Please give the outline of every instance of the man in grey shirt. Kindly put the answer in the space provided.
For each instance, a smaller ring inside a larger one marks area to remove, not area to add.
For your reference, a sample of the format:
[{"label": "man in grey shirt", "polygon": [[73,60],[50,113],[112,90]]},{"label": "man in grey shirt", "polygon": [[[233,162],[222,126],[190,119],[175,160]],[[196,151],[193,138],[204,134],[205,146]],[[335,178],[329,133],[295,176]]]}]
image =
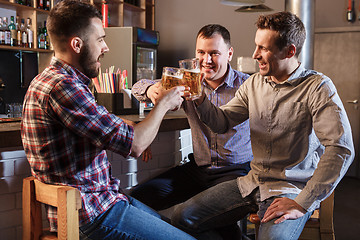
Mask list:
[{"label": "man in grey shirt", "polygon": [[251,164],[251,171],[245,176],[219,184],[197,195],[177,208],[172,218],[173,224],[192,234],[233,222],[249,213],[251,206],[258,206],[261,222],[258,239],[298,239],[306,222],[314,210],[319,207],[320,202],[330,195],[346,172],[354,157],[354,149],[350,125],[344,107],[330,78],[318,72],[305,69],[297,59],[306,37],[305,29],[301,20],[292,13],[282,12],[260,17],[257,22],[257,30],[255,38],[255,50],[252,57],[259,62],[260,72],[253,75],[239,88],[234,97],[229,103],[219,108],[211,104],[204,95],[195,101],[200,118],[215,132],[220,133],[225,132],[233,126],[248,119],[250,120],[250,131],[254,158]]}]

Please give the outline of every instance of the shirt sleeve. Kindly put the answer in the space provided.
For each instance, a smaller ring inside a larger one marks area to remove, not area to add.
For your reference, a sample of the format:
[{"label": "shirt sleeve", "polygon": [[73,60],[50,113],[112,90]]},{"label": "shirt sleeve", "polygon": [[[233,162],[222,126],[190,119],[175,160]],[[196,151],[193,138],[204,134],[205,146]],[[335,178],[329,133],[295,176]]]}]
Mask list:
[{"label": "shirt sleeve", "polygon": [[78,80],[69,78],[61,80],[51,91],[49,102],[49,114],[53,114],[53,117],[71,131],[71,132],[87,139],[99,148],[106,149],[119,153],[125,156],[130,153],[133,137],[133,127],[125,123],[123,120],[108,112],[105,107],[98,105],[97,104],[93,95],[85,84]]},{"label": "shirt sleeve", "polygon": [[330,79],[323,75],[321,81],[313,91],[312,98],[309,99],[309,106],[313,120],[313,127],[316,135],[325,149],[323,154],[320,159],[316,169],[313,175],[299,195],[294,200],[308,211],[312,211],[325,199],[330,195],[345,174],[353,160],[354,156],[354,149],[350,124],[343,105],[337,92],[335,87]]},{"label": "shirt sleeve", "polygon": [[213,132],[222,134],[227,132],[228,130],[241,123],[247,120],[249,116],[247,102],[244,93],[247,89],[246,84],[241,85],[235,94],[235,97],[230,100],[227,104],[217,107],[211,103],[207,96],[202,103],[197,108],[200,118]]},{"label": "shirt sleeve", "polygon": [[156,80],[142,79],[138,81],[133,85],[131,92],[135,98],[139,101],[151,102],[151,100],[146,96],[146,92],[149,87],[158,82],[161,81],[160,79]]}]

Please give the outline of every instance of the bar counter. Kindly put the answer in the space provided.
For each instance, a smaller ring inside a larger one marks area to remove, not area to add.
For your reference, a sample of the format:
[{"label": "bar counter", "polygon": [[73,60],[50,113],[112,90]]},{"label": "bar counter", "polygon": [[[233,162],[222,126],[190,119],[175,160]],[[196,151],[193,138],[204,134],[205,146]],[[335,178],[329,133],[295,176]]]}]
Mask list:
[{"label": "bar counter", "polygon": [[[17,119],[0,119],[0,148],[23,146],[22,145],[20,133],[20,123],[21,119],[19,118]],[[168,112],[165,116],[162,122],[160,127],[159,132],[165,132],[179,130],[188,129],[189,125],[185,114],[183,110],[172,112]],[[119,117],[125,119],[130,120],[137,123],[143,120],[143,118],[139,118],[139,115],[119,115]],[[145,116],[148,114],[145,112]]]}]

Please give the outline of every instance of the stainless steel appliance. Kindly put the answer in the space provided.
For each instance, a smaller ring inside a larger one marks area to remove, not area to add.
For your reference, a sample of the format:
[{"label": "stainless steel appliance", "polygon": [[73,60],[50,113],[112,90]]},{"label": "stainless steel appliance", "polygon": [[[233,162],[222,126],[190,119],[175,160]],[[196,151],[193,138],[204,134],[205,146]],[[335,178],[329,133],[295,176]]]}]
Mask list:
[{"label": "stainless steel appliance", "polygon": [[106,36],[105,40],[110,50],[101,61],[102,65],[102,71],[109,68],[110,66],[114,66],[116,71],[117,67],[122,70],[126,69],[128,72],[128,88],[131,88],[134,83],[140,79],[144,78],[149,79],[156,79],[157,57],[157,48],[159,44],[159,32],[135,27],[110,27],[105,29]]}]

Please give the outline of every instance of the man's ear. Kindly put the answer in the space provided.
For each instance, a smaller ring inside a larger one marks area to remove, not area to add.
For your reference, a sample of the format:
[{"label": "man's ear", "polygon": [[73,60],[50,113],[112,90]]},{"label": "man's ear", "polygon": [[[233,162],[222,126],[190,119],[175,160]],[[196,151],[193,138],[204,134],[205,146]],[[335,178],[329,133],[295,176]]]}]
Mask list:
[{"label": "man's ear", "polygon": [[233,47],[231,47],[229,48],[228,57],[228,61],[229,63],[232,59],[233,55]]},{"label": "man's ear", "polygon": [[294,44],[290,44],[292,45],[288,46],[287,57],[289,58],[293,58],[291,57],[295,56],[297,50],[295,45]]},{"label": "man's ear", "polygon": [[70,41],[70,45],[74,52],[78,54],[79,54],[84,43],[83,42],[81,38],[77,37],[73,37]]}]

